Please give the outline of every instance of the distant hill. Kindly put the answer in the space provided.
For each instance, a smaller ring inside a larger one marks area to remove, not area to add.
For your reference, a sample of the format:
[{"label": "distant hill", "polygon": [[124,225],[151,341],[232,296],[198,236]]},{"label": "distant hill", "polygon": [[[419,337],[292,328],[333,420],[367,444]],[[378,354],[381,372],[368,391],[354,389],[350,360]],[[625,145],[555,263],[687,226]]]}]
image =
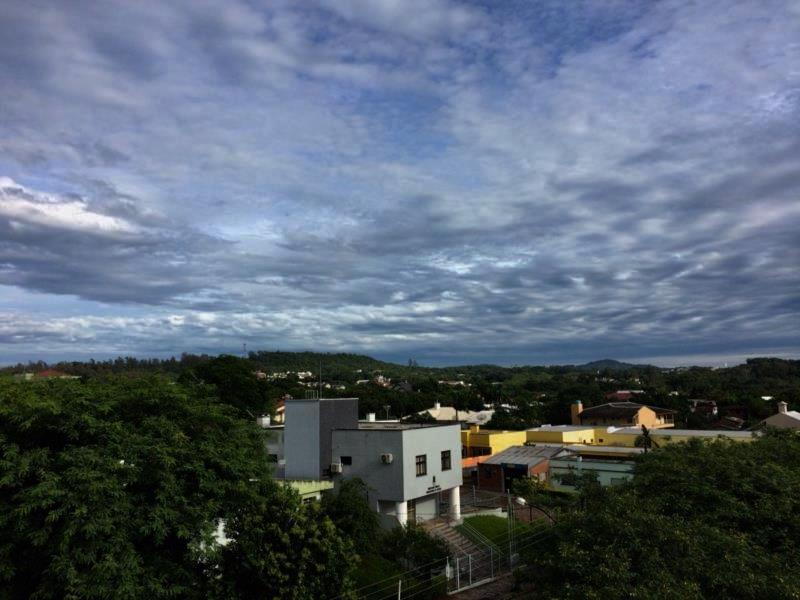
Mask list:
[{"label": "distant hill", "polygon": [[633,369],[652,368],[659,368],[652,365],[627,363],[611,359],[602,359],[595,361],[589,362],[582,365],[578,365],[574,368],[581,370],[592,371],[604,370],[621,371]]},{"label": "distant hill", "polygon": [[258,364],[260,368],[268,372],[297,371],[307,371],[318,372],[321,363],[323,373],[352,373],[359,370],[365,373],[389,369],[396,370],[403,366],[378,360],[369,356],[350,353],[330,353],[310,352],[259,351],[249,353],[249,359]]}]

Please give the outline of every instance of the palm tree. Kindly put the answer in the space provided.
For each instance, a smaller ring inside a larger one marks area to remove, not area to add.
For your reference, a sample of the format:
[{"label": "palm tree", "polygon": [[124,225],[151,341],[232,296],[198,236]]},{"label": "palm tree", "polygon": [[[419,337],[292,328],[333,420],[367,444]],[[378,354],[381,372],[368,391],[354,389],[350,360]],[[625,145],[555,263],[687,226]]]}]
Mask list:
[{"label": "palm tree", "polygon": [[641,427],[642,431],[642,434],[638,436],[635,440],[634,444],[636,447],[640,447],[644,449],[644,453],[647,453],[649,449],[658,448],[659,444],[651,438],[650,431],[646,426],[642,425]]}]

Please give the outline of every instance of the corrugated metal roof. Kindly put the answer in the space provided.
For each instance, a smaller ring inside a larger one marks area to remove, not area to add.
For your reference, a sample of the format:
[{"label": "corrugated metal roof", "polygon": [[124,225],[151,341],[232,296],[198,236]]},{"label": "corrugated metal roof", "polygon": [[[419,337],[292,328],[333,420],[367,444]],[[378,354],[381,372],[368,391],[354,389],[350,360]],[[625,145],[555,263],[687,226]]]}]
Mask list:
[{"label": "corrugated metal roof", "polygon": [[524,464],[530,467],[550,458],[557,455],[565,452],[564,448],[555,446],[512,446],[503,451],[492,456],[481,464]]}]

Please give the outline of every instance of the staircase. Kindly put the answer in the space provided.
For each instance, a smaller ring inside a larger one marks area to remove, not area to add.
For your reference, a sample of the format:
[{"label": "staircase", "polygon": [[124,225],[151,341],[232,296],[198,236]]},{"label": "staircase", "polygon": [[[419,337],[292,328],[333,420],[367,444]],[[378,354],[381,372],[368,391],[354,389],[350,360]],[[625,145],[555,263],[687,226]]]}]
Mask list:
[{"label": "staircase", "polygon": [[478,546],[471,540],[463,535],[447,521],[443,519],[434,519],[422,523],[423,527],[431,535],[440,539],[445,542],[452,552],[453,556],[457,556],[473,554],[477,555],[483,552],[485,549]]},{"label": "staircase", "polygon": [[440,539],[446,543],[451,552],[453,558],[451,564],[454,570],[454,574],[448,584],[449,593],[491,581],[499,567],[498,555],[487,546],[479,545],[459,532],[454,526],[444,519],[435,519],[422,524],[424,529],[431,535]]}]

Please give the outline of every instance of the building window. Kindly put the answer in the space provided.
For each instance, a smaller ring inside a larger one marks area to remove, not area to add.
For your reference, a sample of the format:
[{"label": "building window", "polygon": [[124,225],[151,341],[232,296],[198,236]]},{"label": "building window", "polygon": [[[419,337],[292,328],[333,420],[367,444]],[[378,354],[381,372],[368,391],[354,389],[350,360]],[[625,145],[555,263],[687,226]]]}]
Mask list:
[{"label": "building window", "polygon": [[446,471],[451,469],[451,450],[441,451],[441,470]]},{"label": "building window", "polygon": [[340,461],[342,465],[352,465],[352,457],[350,456],[340,456]]},{"label": "building window", "polygon": [[416,476],[423,476],[427,474],[427,459],[426,455],[416,455]]}]

